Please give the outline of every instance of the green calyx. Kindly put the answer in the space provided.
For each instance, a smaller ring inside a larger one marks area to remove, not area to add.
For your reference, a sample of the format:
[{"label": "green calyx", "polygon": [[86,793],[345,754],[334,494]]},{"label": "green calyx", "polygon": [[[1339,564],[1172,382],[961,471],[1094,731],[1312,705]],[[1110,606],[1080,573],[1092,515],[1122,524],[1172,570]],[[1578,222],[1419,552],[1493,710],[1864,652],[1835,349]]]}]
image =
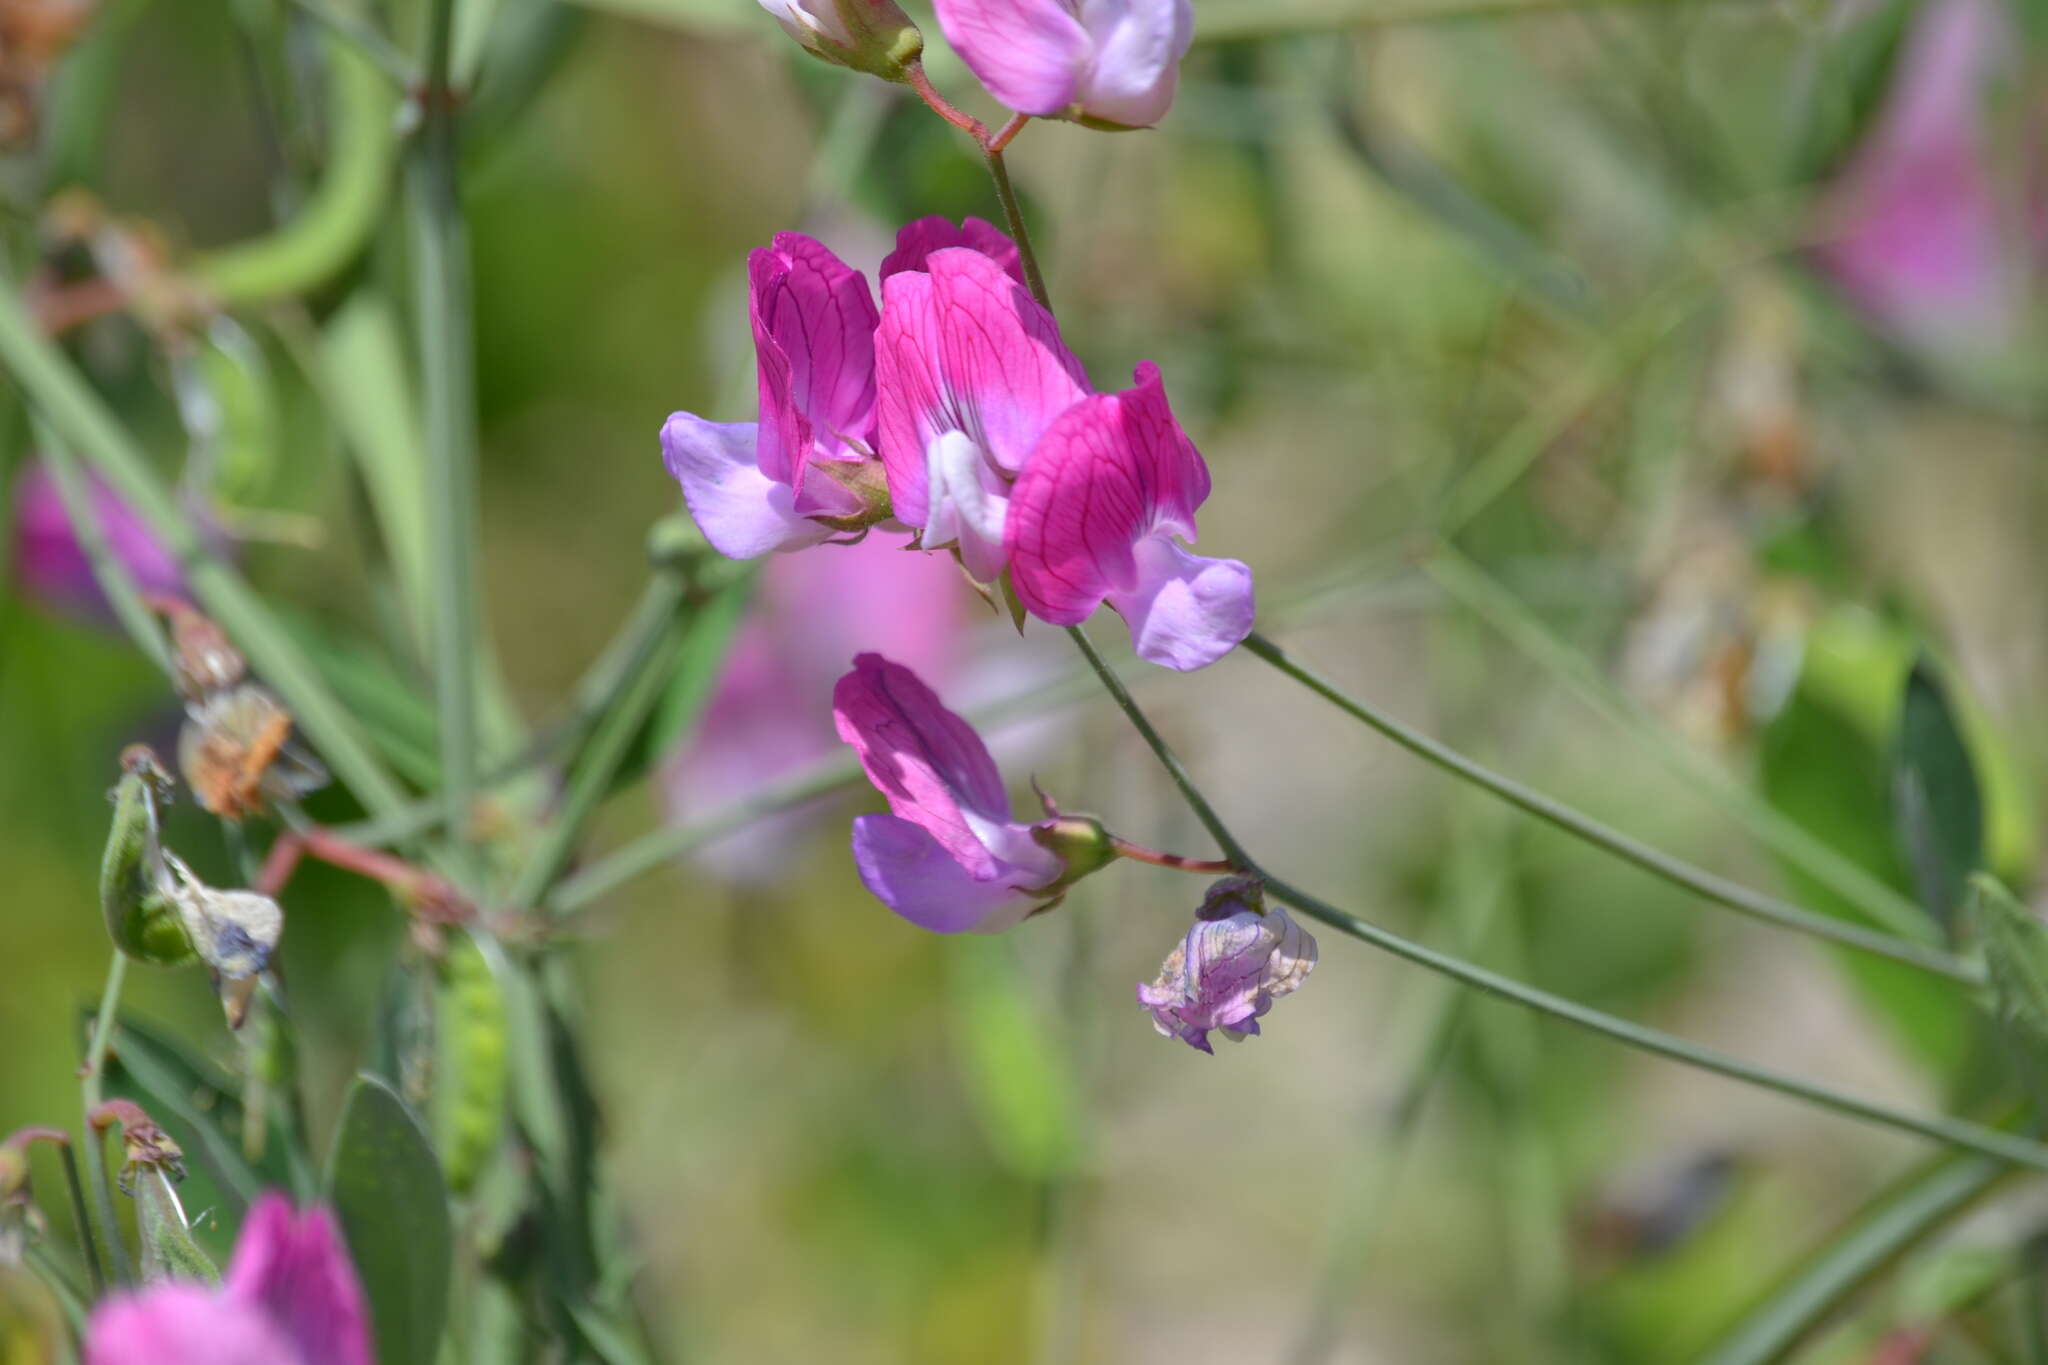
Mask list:
[{"label": "green calyx", "polygon": [[1118,858],[1113,839],[1100,820],[1088,815],[1056,815],[1033,826],[1030,833],[1035,841],[1062,859],[1065,869],[1060,879],[1045,890],[1047,895],[1059,895],[1080,879],[1106,866]]}]

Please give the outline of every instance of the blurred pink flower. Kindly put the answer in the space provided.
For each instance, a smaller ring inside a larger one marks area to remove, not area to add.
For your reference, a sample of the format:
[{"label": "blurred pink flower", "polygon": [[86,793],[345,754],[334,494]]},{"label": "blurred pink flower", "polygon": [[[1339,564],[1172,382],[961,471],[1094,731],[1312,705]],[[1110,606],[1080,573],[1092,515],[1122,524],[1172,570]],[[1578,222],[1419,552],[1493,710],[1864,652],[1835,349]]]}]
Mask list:
[{"label": "blurred pink flower", "polygon": [[853,824],[853,850],[861,878],[870,891],[905,919],[935,932],[992,932],[1011,927],[1057,898],[1067,872],[1065,860],[1033,838],[1033,824],[1014,820],[1002,779],[982,739],[966,721],[947,709],[912,670],[872,653],[862,653],[834,690],[834,716],[840,736],[854,747],[869,778],[889,801],[892,813],[861,816]]},{"label": "blurred pink flower", "polygon": [[1218,1028],[1234,1040],[1261,1032],[1258,1019],[1268,1012],[1274,1000],[1298,990],[1316,964],[1318,951],[1315,940],[1277,905],[1261,914],[1262,899],[1256,881],[1231,877],[1212,886],[1189,932],[1167,957],[1155,982],[1137,986],[1138,1002],[1152,1013],[1156,1029],[1164,1036],[1177,1037],[1198,1050],[1214,1053],[1207,1035]]},{"label": "blurred pink flower", "polygon": [[[937,680],[953,673],[963,629],[960,608],[966,599],[954,565],[871,536],[857,544],[823,546],[809,554],[777,556],[766,565],[693,742],[670,758],[663,777],[670,816],[679,824],[746,795],[833,752],[838,743],[824,701],[849,658],[862,649],[878,650]],[[721,876],[740,881],[766,881],[787,869],[789,843],[818,812],[812,807],[763,821],[699,850],[698,859]]]},{"label": "blurred pink flower", "polygon": [[[58,611],[104,621],[110,613],[83,547],[75,535],[52,476],[39,460],[23,466],[14,485],[12,543],[13,573],[24,594]],[[110,485],[95,475],[88,475],[92,505],[99,525],[109,545],[144,592],[174,595],[182,591],[182,577],[174,557]]]},{"label": "blurred pink flower", "polygon": [[1136,370],[1136,386],[1120,394],[1089,397],[1065,411],[1037,443],[1011,494],[1005,536],[1017,597],[1033,615],[1057,625],[1078,625],[1106,601],[1125,618],[1138,656],[1181,671],[1205,667],[1236,646],[1251,630],[1255,612],[1251,571],[1242,562],[1193,556],[1175,540],[1196,538],[1195,512],[1211,490],[1206,464],[1172,415],[1157,366],[1147,362]]},{"label": "blurred pink flower", "polygon": [[318,1207],[296,1215],[287,1197],[270,1192],[251,1206],[224,1282],[218,1288],[190,1282],[165,1283],[103,1300],[87,1326],[83,1365],[373,1365],[366,1308],[360,1286],[330,1213]]},{"label": "blurred pink flower", "polygon": [[1174,99],[1179,65],[1193,39],[1194,15],[1191,0],[935,0],[936,16],[948,40],[996,99],[1017,112],[1041,117],[1068,116],[1123,127],[1146,127],[1162,119]]},{"label": "blurred pink flower", "polygon": [[1932,0],[1913,21],[1896,58],[1886,102],[1826,201],[1826,218],[1833,230],[1817,257],[1852,300],[1877,322],[1913,340],[1947,348],[1982,350],[2011,339],[2019,322],[2028,252],[2039,253],[2048,240],[2026,244],[2025,208],[2017,187],[2000,185],[1988,112],[1994,78],[2006,65],[2012,25],[1997,0]]}]

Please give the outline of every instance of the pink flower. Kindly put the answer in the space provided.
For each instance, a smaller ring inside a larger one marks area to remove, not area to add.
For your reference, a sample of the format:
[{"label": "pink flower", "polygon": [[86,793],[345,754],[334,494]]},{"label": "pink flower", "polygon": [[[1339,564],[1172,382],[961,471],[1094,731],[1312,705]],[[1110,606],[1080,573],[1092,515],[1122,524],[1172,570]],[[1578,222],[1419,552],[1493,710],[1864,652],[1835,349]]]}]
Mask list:
[{"label": "pink flower", "polygon": [[923,44],[919,31],[893,0],[759,0],[762,5],[804,49],[829,62],[893,80],[904,80],[906,64],[921,56]]},{"label": "pink flower", "polygon": [[884,280],[884,309],[877,337],[877,427],[896,519],[919,530],[924,549],[956,546],[962,564],[978,582],[992,583],[1004,567],[1004,525],[1010,486],[1052,420],[1088,394],[1085,373],[1060,339],[1057,324],[1011,272],[989,256],[968,248],[930,250],[921,270],[903,269]]},{"label": "pink flower", "polygon": [[1317,963],[1316,941],[1279,907],[1261,912],[1263,898],[1256,880],[1230,877],[1213,885],[1187,936],[1167,957],[1155,982],[1137,986],[1138,1002],[1152,1013],[1156,1029],[1164,1036],[1177,1037],[1199,1050],[1214,1053],[1207,1037],[1218,1028],[1234,1040],[1260,1033],[1259,1021],[1275,1000],[1298,989]]},{"label": "pink flower", "polygon": [[[106,620],[110,612],[82,546],[74,533],[53,477],[39,461],[24,465],[14,486],[13,573],[25,594],[54,609],[85,618]],[[91,505],[108,545],[145,593],[173,595],[182,592],[182,576],[171,553],[106,481],[88,474]]]},{"label": "pink flower", "polygon": [[717,424],[680,411],[669,418],[661,433],[665,464],[680,484],[693,517],[714,547],[737,560],[810,545],[879,518],[872,497],[880,491],[867,475],[871,461],[875,386],[873,338],[877,315],[865,278],[807,235],[783,232],[749,257],[750,315],[757,350],[759,421],[751,424]]},{"label": "pink flower", "polygon": [[1996,0],[1936,0],[1919,13],[1902,44],[1885,105],[1826,202],[1833,235],[1817,255],[1853,300],[1878,322],[1912,339],[1940,347],[1987,351],[2013,338],[2024,293],[2020,283],[2029,250],[2013,227],[2026,214],[2019,195],[1998,185],[1988,115],[1993,79],[2007,59],[2010,25]]},{"label": "pink flower", "polygon": [[367,1316],[361,1289],[330,1214],[317,1207],[297,1216],[283,1194],[265,1194],[251,1207],[224,1283],[216,1288],[189,1282],[169,1282],[102,1301],[87,1327],[83,1365],[373,1365]]},{"label": "pink flower", "polygon": [[1228,652],[1250,632],[1255,614],[1251,571],[1241,562],[1190,555],[1174,538],[1196,539],[1195,512],[1211,490],[1207,467],[1172,415],[1157,366],[1146,362],[1136,371],[1136,386],[1120,394],[1089,397],[1063,413],[1042,437],[1011,491],[1005,537],[1017,597],[1032,614],[1057,625],[1077,625],[1106,601],[1125,618],[1139,657],[1182,671],[1202,668]]},{"label": "pink flower", "polygon": [[948,710],[913,671],[873,653],[862,653],[834,690],[834,717],[840,736],[854,747],[871,782],[887,797],[892,813],[863,816],[854,821],[853,850],[861,878],[870,891],[905,919],[936,932],[995,931],[1008,928],[1058,898],[1069,875],[1066,860],[1033,837],[1033,825],[1013,820],[1003,781],[983,741],[968,723]]},{"label": "pink flower", "polygon": [[1179,65],[1192,41],[1194,18],[1191,0],[935,0],[936,16],[948,40],[997,99],[1018,112],[1039,117],[1064,116],[1120,127],[1145,127],[1159,122],[1173,102]]},{"label": "pink flower", "polygon": [[[670,816],[681,823],[748,794],[832,752],[838,742],[821,701],[857,649],[878,649],[929,678],[945,680],[960,651],[963,603],[957,569],[949,563],[870,536],[857,545],[821,547],[811,554],[775,556],[765,567],[692,744],[675,755],[664,772]],[[755,824],[700,851],[697,858],[722,876],[741,881],[767,881],[787,871],[789,842],[819,813],[809,808]]]}]

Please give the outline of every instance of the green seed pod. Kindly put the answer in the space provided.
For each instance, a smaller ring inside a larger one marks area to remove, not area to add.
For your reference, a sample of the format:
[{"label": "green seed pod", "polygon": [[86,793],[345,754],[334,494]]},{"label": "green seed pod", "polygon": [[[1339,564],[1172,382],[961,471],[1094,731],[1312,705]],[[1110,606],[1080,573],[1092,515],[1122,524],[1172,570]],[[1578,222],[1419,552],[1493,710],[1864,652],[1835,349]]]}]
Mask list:
[{"label": "green seed pod", "polygon": [[502,990],[481,947],[467,935],[454,936],[439,967],[435,996],[435,1074],[431,1107],[433,1132],[450,1189],[465,1195],[474,1186],[501,1138],[507,1092],[507,1015]]},{"label": "green seed pod", "polygon": [[100,895],[106,929],[119,950],[133,959],[172,966],[189,960],[195,955],[192,943],[176,909],[161,891],[165,868],[160,844],[157,808],[170,782],[151,750],[138,744],[123,753],[123,775],[113,791],[114,815],[101,866]]}]

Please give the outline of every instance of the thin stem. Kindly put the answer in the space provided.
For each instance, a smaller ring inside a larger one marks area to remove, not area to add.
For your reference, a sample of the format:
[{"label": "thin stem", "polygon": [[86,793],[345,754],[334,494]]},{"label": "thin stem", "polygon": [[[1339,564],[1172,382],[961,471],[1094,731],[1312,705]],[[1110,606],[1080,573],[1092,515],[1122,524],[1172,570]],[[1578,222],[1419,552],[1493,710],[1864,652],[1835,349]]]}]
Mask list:
[{"label": "thin stem", "polygon": [[373,25],[359,15],[347,12],[327,0],[284,0],[292,7],[355,48],[401,91],[409,91],[419,82],[419,73],[413,64],[397,46]]},{"label": "thin stem", "polygon": [[1110,846],[1119,857],[1161,867],[1204,875],[1225,875],[1245,871],[1242,867],[1228,860],[1212,860],[1196,859],[1148,848],[1111,834],[1108,840]]},{"label": "thin stem", "polygon": [[997,131],[988,140],[984,151],[990,154],[999,154],[1007,147],[1031,120],[1030,116],[1017,112]]},{"label": "thin stem", "polygon": [[990,136],[987,126],[950,103],[931,82],[920,60],[913,60],[904,66],[906,82],[925,104],[949,123],[967,133],[984,149],[988,148]]},{"label": "thin stem", "polygon": [[[94,1229],[94,1221],[88,1210],[84,1188],[72,1144],[67,1141],[60,1145],[60,1155],[71,1203],[73,1218],[77,1225],[94,1299],[104,1293],[107,1287],[106,1275]],[[96,1141],[88,1125],[87,1138],[90,1143]]]},{"label": "thin stem", "polygon": [[443,791],[454,814],[451,831],[457,847],[466,842],[477,773],[477,655],[480,642],[477,571],[476,445],[471,282],[458,182],[454,94],[448,86],[454,0],[434,0],[429,13],[421,130],[408,162],[409,208],[415,257],[415,306],[427,435],[430,584],[435,691]]},{"label": "thin stem", "polygon": [[1908,964],[1965,983],[1981,984],[1982,971],[1944,951],[1813,912],[1709,873],[1664,853],[1551,798],[1493,772],[1443,744],[1391,718],[1289,656],[1281,647],[1254,631],[1244,642],[1245,649],[1417,756],[1577,838],[1707,900],[1768,923]]},{"label": "thin stem", "polygon": [[1072,626],[1066,630],[1105,688],[1165,768],[1193,812],[1236,867],[1256,871],[1256,864],[1210,805],[1179,760],[1136,703],[1122,681],[1103,659],[1081,626]]},{"label": "thin stem", "polygon": [[112,956],[109,971],[81,1072],[83,1111],[88,1116],[83,1130],[85,1158],[94,1205],[106,1245],[113,1282],[119,1286],[133,1283],[133,1272],[114,1210],[104,1152],[104,1134],[93,1126],[90,1115],[104,1102],[104,1068],[127,967],[127,957],[117,949]]},{"label": "thin stem", "polygon": [[1028,286],[1035,299],[1050,312],[1052,307],[1021,205],[1010,178],[1001,148],[984,143],[984,157],[992,178],[1008,229],[1019,250],[1020,260]]}]

